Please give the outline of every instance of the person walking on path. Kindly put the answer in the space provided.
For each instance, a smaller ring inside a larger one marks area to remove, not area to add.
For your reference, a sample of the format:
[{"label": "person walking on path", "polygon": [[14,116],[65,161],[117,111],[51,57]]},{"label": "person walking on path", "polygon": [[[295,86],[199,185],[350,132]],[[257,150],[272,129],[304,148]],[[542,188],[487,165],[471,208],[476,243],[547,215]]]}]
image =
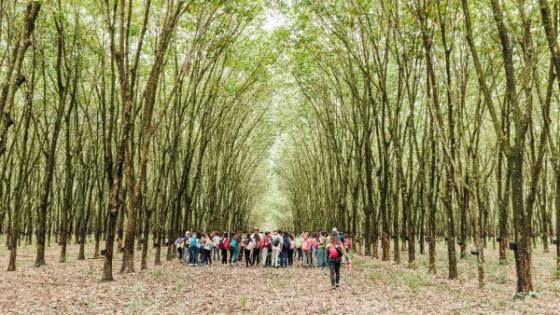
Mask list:
[{"label": "person walking on path", "polygon": [[352,263],[347,253],[344,248],[343,243],[337,239],[337,232],[333,231],[330,235],[328,243],[326,247],[328,260],[328,264],[330,273],[331,289],[334,290],[339,287],[340,277],[340,269],[343,256],[347,258],[348,263]]}]

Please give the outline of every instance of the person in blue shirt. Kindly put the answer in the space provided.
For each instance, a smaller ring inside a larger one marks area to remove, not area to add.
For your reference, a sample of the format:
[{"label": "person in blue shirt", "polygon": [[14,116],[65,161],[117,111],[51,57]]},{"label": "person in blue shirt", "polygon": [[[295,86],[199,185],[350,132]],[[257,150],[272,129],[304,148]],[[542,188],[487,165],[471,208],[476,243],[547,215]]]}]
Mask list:
[{"label": "person in blue shirt", "polygon": [[189,265],[194,266],[197,264],[197,259],[199,251],[199,242],[198,235],[197,233],[193,233],[188,243],[189,247]]}]

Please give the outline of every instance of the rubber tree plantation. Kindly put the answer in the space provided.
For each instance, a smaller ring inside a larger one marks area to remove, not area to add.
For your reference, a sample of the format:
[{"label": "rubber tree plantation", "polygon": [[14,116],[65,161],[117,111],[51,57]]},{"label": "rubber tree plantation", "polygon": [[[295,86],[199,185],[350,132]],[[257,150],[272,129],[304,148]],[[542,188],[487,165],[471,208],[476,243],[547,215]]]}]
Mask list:
[{"label": "rubber tree plantation", "polygon": [[[532,305],[534,312],[560,290],[560,87],[559,2],[555,0],[322,0],[86,0],[0,0],[0,230],[2,274],[7,289],[28,272],[56,276],[71,266],[83,266],[75,274],[91,272],[91,285],[131,286],[135,279],[177,273],[196,284],[233,277],[229,268],[199,278],[179,263],[175,240],[187,232],[281,230],[293,233],[341,230],[351,242],[356,269],[343,275],[352,285],[366,300],[393,285],[407,290],[405,297],[434,283],[455,288],[462,295],[491,297],[496,290]],[[201,313],[267,312],[271,306],[246,293],[233,297],[240,308],[207,309]],[[311,291],[328,276],[311,271],[316,283],[294,285],[296,292]],[[266,283],[269,273],[251,271],[246,287]],[[475,305],[481,313],[501,312],[480,297]],[[344,313],[373,313],[374,309],[342,309]],[[336,304],[331,308],[306,310],[311,313],[336,312]],[[407,275],[405,280],[390,280],[386,274]],[[288,278],[304,276],[297,267]],[[274,294],[274,283],[261,290]],[[379,305],[391,305],[391,298]]]}]

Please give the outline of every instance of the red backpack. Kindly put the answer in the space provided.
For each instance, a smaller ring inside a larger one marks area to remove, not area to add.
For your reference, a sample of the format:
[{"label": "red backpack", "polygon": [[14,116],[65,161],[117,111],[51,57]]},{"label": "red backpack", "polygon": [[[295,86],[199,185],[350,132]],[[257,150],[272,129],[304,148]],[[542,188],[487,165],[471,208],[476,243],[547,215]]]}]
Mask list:
[{"label": "red backpack", "polygon": [[265,248],[268,244],[267,239],[266,237],[262,237],[264,238],[260,239],[258,248],[260,249]]},{"label": "red backpack", "polygon": [[339,254],[337,248],[334,246],[329,246],[328,249],[328,257],[331,258],[335,258],[339,257]]},{"label": "red backpack", "polygon": [[227,239],[223,241],[223,245],[224,249],[229,250],[227,251],[231,250],[230,244],[230,240],[228,239]]}]

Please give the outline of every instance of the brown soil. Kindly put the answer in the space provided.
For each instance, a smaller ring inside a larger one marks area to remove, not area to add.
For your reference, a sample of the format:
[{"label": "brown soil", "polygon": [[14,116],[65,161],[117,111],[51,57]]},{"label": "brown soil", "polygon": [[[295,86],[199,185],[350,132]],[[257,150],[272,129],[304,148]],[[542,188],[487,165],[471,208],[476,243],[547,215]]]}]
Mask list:
[{"label": "brown soil", "polygon": [[[427,274],[427,255],[418,255],[417,270],[407,268],[406,263],[398,264],[354,256],[352,272],[343,265],[341,288],[334,292],[330,290],[328,271],[296,267],[280,270],[266,268],[226,267],[219,265],[208,267],[184,267],[176,261],[165,262],[162,266],[153,266],[153,251],[150,255],[149,270],[128,274],[115,273],[115,282],[100,282],[103,259],[77,260],[77,245],[69,246],[68,263],[58,263],[58,246],[49,247],[47,253],[47,267],[33,268],[34,247],[28,245],[19,249],[17,272],[6,272],[8,253],[4,246],[0,251],[0,290],[0,314],[271,314],[275,313],[292,314],[560,314],[560,281],[555,280],[555,258],[552,253],[542,254],[542,248],[534,249],[534,281],[537,297],[514,301],[515,285],[515,269],[512,261],[504,266],[498,266],[496,250],[487,249],[486,286],[482,291],[478,287],[476,273],[476,261],[472,256],[459,261],[460,280],[452,281],[446,279],[445,247],[438,243],[438,275]],[[120,256],[113,269],[120,270]],[[86,252],[90,254],[94,251],[89,245]],[[401,256],[406,260],[406,251]],[[138,260],[135,268],[140,269]]]}]

